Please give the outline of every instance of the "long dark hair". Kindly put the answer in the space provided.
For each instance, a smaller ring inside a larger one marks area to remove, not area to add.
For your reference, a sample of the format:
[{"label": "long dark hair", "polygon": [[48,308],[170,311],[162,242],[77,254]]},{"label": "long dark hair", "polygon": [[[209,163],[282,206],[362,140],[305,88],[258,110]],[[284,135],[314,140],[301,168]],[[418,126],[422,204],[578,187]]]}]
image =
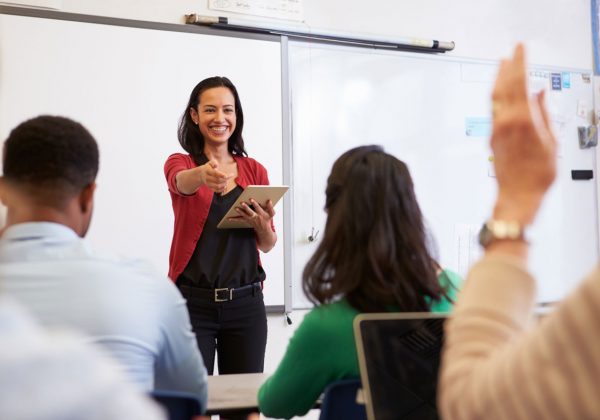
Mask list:
[{"label": "long dark hair", "polygon": [[393,309],[404,311],[429,311],[431,302],[440,300],[446,293],[440,285],[436,275],[436,264],[428,251],[426,235],[422,214],[416,200],[412,181],[408,168],[403,162],[388,154],[379,146],[362,146],[350,150],[341,155],[334,164],[327,182],[325,208],[328,214],[322,241],[304,269],[303,276],[303,290],[313,304],[329,303],[339,297],[345,297],[352,306],[362,312],[378,312]]},{"label": "long dark hair", "polygon": [[178,138],[183,149],[191,155],[197,165],[202,164],[202,158],[205,142],[199,128],[193,121],[190,115],[190,108],[197,109],[201,94],[208,89],[219,87],[224,87],[229,89],[234,97],[235,101],[236,127],[228,141],[228,151],[233,154],[243,156],[247,156],[244,145],[242,134],[244,122],[243,111],[237,90],[232,82],[226,77],[215,76],[203,80],[195,86],[190,95],[188,103],[181,117],[178,128]]}]

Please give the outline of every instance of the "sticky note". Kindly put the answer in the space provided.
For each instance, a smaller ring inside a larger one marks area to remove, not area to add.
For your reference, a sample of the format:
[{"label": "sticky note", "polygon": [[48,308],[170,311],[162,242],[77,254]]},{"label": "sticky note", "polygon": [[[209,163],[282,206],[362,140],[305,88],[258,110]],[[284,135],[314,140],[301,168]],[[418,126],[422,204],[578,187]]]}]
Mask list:
[{"label": "sticky note", "polygon": [[467,117],[465,120],[465,135],[473,137],[487,137],[491,134],[491,130],[492,124],[491,118],[487,117]]},{"label": "sticky note", "polygon": [[562,72],[562,87],[563,89],[567,89],[571,87],[570,74],[569,72]]},{"label": "sticky note", "polygon": [[561,73],[551,73],[551,86],[552,90],[557,90],[557,91],[561,90],[562,85],[561,78]]}]

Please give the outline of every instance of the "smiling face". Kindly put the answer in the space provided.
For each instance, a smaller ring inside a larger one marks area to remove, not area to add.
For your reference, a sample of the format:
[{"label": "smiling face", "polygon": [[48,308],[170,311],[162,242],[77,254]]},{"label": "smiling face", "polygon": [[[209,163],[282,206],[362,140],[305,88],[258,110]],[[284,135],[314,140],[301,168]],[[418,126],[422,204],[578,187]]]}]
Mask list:
[{"label": "smiling face", "polygon": [[236,127],[235,99],[231,91],[225,87],[218,87],[208,89],[201,93],[197,109],[190,108],[190,113],[192,120],[198,125],[206,145],[213,146],[220,146],[227,143],[234,131]]}]

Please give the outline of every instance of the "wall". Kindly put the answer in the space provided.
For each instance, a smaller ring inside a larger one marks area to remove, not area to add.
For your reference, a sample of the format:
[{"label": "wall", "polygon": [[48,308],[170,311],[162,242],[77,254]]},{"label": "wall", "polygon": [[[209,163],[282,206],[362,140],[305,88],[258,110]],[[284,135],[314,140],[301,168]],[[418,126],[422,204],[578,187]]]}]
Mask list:
[{"label": "wall", "polygon": [[[305,22],[312,27],[333,29],[348,32],[365,32],[377,34],[420,37],[456,42],[455,56],[488,59],[498,59],[508,54],[517,40],[527,42],[530,63],[588,69],[592,67],[592,43],[589,0],[554,0],[550,2],[543,0],[464,0],[452,2],[441,0],[424,0],[420,2],[405,2],[390,0],[371,0],[367,2],[358,0],[304,0]],[[175,0],[164,1],[154,0],[63,0],[61,11],[173,23],[181,23],[185,13],[217,14],[207,10],[207,1]],[[281,316],[271,315],[269,321],[269,341],[266,362],[266,370],[271,371],[276,367],[287,345],[288,338],[303,316],[302,310],[292,313],[294,324],[289,328]]]},{"label": "wall", "polygon": [[[455,55],[465,57],[497,59],[507,54],[517,41],[525,41],[530,48],[530,63],[583,68],[592,68],[591,41],[590,0],[554,0],[550,2],[542,0],[464,0],[452,2],[441,0],[426,0],[419,2],[384,0],[371,0],[367,2],[356,0],[304,0],[305,23],[313,27],[332,29],[348,32],[358,32],[456,41]],[[195,12],[210,15],[219,14],[207,9],[207,1],[177,0],[163,1],[155,0],[62,0],[62,11],[174,23],[181,23],[184,14]]]}]

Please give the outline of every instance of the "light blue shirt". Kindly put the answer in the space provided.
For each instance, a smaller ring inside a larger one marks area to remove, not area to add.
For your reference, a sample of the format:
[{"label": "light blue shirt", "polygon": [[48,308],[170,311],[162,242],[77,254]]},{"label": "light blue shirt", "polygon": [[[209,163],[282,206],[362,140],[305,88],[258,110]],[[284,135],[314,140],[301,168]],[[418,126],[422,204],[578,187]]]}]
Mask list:
[{"label": "light blue shirt", "polygon": [[0,287],[22,304],[45,326],[65,326],[78,330],[106,349],[124,368],[129,377],[145,391],[156,389],[192,392],[198,396],[206,409],[207,395],[207,374],[190,323],[185,301],[173,283],[167,278],[156,275],[149,267],[138,262],[128,261],[95,255],[74,231],[61,224],[42,222],[13,225],[6,229],[0,240]]},{"label": "light blue shirt", "polygon": [[121,370],[94,346],[83,342],[80,336],[64,331],[42,329],[24,309],[13,300],[6,297],[0,289],[0,419],[89,420],[107,419],[112,420],[166,420],[162,410],[124,378]]}]

